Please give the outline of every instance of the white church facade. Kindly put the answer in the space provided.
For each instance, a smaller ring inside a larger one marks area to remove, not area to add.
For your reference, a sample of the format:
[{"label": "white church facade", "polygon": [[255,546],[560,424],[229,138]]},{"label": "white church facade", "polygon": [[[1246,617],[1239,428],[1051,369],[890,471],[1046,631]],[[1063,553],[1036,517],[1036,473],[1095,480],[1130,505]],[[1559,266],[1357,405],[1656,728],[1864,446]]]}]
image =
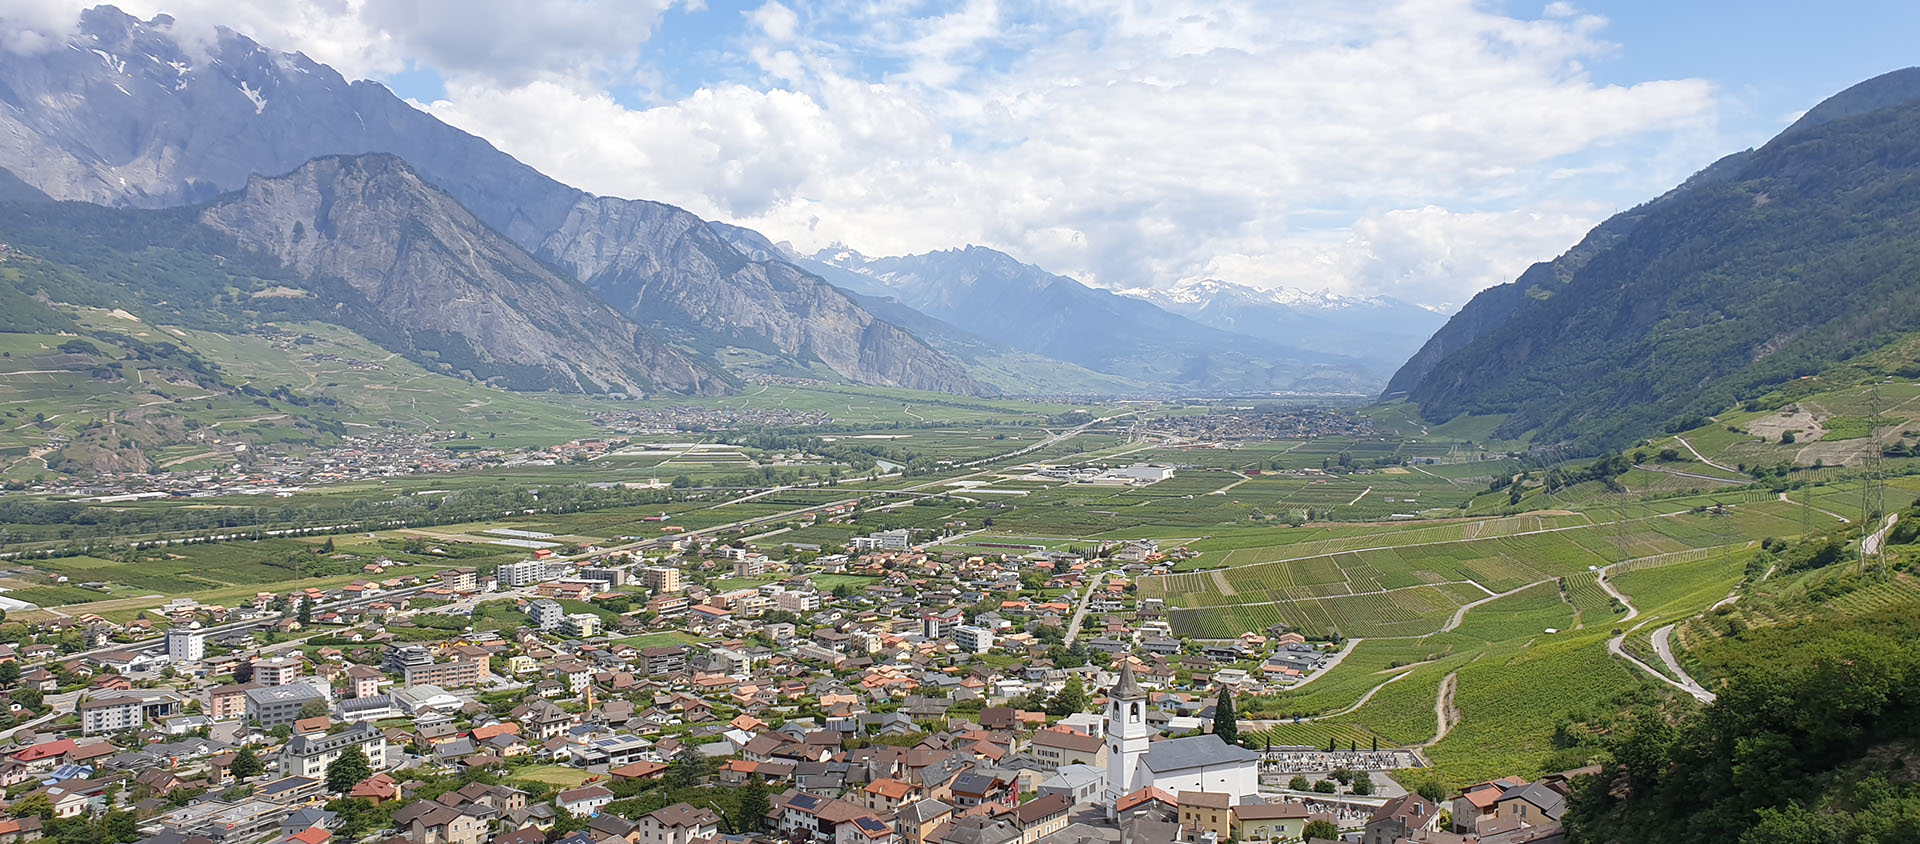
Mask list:
[{"label": "white church facade", "polygon": [[1149,786],[1173,795],[1185,790],[1228,794],[1235,805],[1258,792],[1258,753],[1228,744],[1212,734],[1152,742],[1153,729],[1147,722],[1147,695],[1127,666],[1109,695],[1106,732],[1107,760],[1107,789],[1104,799],[1110,816],[1121,799]]}]

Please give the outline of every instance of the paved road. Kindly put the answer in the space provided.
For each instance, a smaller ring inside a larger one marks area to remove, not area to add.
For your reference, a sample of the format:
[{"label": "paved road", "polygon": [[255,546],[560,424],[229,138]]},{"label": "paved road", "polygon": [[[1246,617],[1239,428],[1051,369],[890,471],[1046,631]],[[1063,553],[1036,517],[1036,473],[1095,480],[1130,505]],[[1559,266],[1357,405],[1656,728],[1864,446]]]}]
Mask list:
[{"label": "paved road", "polygon": [[[361,597],[314,604],[314,611],[345,608],[412,595],[428,587],[423,585],[383,591]],[[129,643],[121,643],[60,656],[57,661],[64,661],[120,651],[141,652],[165,647],[165,635]],[[203,633],[211,635],[259,628],[273,625],[282,619],[277,616],[265,618],[210,626],[202,629]]]},{"label": "paved road", "polygon": [[11,739],[18,731],[31,729],[66,714],[73,712],[80,697],[78,692],[45,696],[44,701],[50,708],[48,713],[22,724],[0,732],[0,740]]},{"label": "paved road", "polygon": [[[1509,596],[1546,583],[1551,583],[1554,579],[1548,579],[1524,585],[1502,593],[1490,594],[1486,597],[1470,602],[1459,607],[1456,612],[1443,627],[1428,636],[1454,631],[1463,623],[1465,617],[1470,610],[1476,607],[1501,598]],[[1474,581],[1462,581],[1480,587],[1483,591],[1487,588]],[[1422,636],[1418,638],[1427,638]]]},{"label": "paved road", "polygon": [[[1639,629],[1637,625],[1608,641],[1608,649],[1611,654],[1629,663],[1655,679],[1674,687],[1705,703],[1713,702],[1714,695],[1694,682],[1683,672],[1675,672],[1687,680],[1683,683],[1653,668],[1624,649],[1624,638]],[[1602,569],[1597,580],[1598,585],[1627,608],[1627,614],[1615,622],[1623,623],[1639,615],[1639,611],[1624,594],[1620,592],[1605,577],[1614,566],[1607,566]]]},{"label": "paved road", "polygon": [[1745,474],[1734,467],[1725,466],[1707,458],[1696,449],[1682,436],[1676,435],[1675,439],[1681,444],[1701,462],[1737,475],[1745,476]]},{"label": "paved road", "polygon": [[1779,500],[1783,502],[1792,503],[1799,503],[1813,510],[1834,518],[1843,523],[1851,523],[1851,519],[1837,513],[1821,508],[1812,506],[1806,502],[1793,502],[1788,493],[1783,491],[1778,494]]},{"label": "paved road", "polygon": [[1652,635],[1651,641],[1657,655],[1672,674],[1691,695],[1703,702],[1710,703],[1715,700],[1716,695],[1699,684],[1680,666],[1671,651],[1671,634],[1675,624],[1668,624],[1656,630]]},{"label": "paved road", "polygon": [[[839,504],[856,503],[871,495],[892,492],[914,492],[980,473],[974,472],[955,476],[944,476],[899,491],[869,491],[837,501],[810,505],[774,514],[707,527],[669,536],[644,539],[592,551],[551,557],[555,561],[579,561],[617,551],[643,549],[682,538],[716,533],[784,520],[799,514]],[[1142,412],[1131,411],[1100,418],[1053,435],[1046,439],[1012,452],[961,464],[956,468],[967,468],[1023,455],[1074,437],[1097,424]],[[165,647],[165,637],[161,636],[130,643],[122,643],[61,656],[61,660],[90,657],[117,651],[141,652]],[[336,609],[412,595],[427,587],[417,586],[376,593],[372,595],[315,605],[315,610]],[[272,625],[280,619],[276,617],[210,626],[202,631],[211,634],[249,630]],[[316,528],[267,532],[275,535],[320,530]],[[802,486],[826,485],[822,483]]]},{"label": "paved road", "polygon": [[1876,532],[1862,539],[1862,556],[1870,556],[1878,552],[1883,545],[1886,537],[1898,521],[1898,513],[1887,516],[1882,526]]},{"label": "paved road", "polygon": [[1065,647],[1071,648],[1080,631],[1082,622],[1089,608],[1092,597],[1098,590],[1102,581],[1106,576],[1108,572],[1099,572],[1094,575],[1080,599],[1070,623],[1063,643]]}]

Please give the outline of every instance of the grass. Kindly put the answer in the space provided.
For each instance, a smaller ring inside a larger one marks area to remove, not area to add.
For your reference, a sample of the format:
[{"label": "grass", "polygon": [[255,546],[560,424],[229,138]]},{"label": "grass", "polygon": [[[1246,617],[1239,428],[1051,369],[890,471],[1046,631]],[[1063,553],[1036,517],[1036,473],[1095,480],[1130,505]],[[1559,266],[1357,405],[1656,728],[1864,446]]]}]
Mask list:
[{"label": "grass", "polygon": [[579,787],[594,775],[582,769],[559,765],[538,765],[515,770],[511,774],[511,778],[567,789]]}]

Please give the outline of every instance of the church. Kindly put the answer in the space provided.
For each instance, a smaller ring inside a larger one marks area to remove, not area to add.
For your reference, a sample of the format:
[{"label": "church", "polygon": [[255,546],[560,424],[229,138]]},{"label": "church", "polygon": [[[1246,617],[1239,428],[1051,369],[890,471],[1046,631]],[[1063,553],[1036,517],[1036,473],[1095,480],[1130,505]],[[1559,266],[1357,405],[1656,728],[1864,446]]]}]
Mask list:
[{"label": "church", "polygon": [[1147,722],[1147,692],[1137,683],[1130,665],[1123,667],[1119,680],[1109,694],[1106,732],[1107,752],[1107,789],[1104,800],[1111,816],[1120,799],[1149,786],[1173,795],[1185,790],[1228,794],[1235,805],[1258,792],[1258,754],[1230,744],[1211,734],[1152,742],[1154,730]]}]

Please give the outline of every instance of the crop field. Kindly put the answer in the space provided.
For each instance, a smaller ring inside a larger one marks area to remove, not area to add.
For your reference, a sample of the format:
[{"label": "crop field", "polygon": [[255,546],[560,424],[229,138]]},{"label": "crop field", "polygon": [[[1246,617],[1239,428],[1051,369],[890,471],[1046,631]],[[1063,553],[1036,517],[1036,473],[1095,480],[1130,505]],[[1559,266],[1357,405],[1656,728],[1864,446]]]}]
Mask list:
[{"label": "crop field", "polygon": [[1359,549],[1434,544],[1500,537],[1591,524],[1587,516],[1579,514],[1553,515],[1524,514],[1511,517],[1435,524],[1419,523],[1397,527],[1391,524],[1368,526],[1351,533],[1322,528],[1315,532],[1337,534],[1320,538],[1306,538],[1281,544],[1228,550],[1219,560],[1219,565],[1240,566]]},{"label": "crop field", "polygon": [[[1298,531],[1299,543],[1236,549],[1222,555],[1225,560],[1280,556],[1277,560],[1139,578],[1140,594],[1168,601],[1175,632],[1209,639],[1238,634],[1235,625],[1299,624],[1303,630],[1338,629],[1352,636],[1415,635],[1433,632],[1458,604],[1525,586],[1571,578],[1568,608],[1612,615],[1610,603],[1591,581],[1591,571],[1626,559],[1635,561],[1629,568],[1695,560],[1727,548],[1743,547],[1754,536],[1791,536],[1799,531],[1798,506],[1763,497],[1756,501],[1696,512],[1691,506],[1645,517],[1609,512],[1615,523],[1583,523],[1604,514],[1519,517],[1408,528],[1403,530],[1309,538]],[[1365,543],[1364,550],[1326,552],[1319,549]],[[1495,534],[1470,540],[1456,537]]]},{"label": "crop field", "polygon": [[[1325,749],[1331,740],[1341,749],[1349,748],[1368,749],[1380,738],[1376,734],[1351,724],[1326,722],[1285,722],[1262,729],[1241,731],[1242,738],[1255,746],[1269,745],[1275,747],[1314,747]],[[1393,747],[1391,741],[1379,741],[1381,747]]]},{"label": "crop field", "polygon": [[[1521,445],[1486,443],[1498,418],[1462,419],[1433,427],[1392,406],[1370,410],[1382,435],[1176,449],[1135,440],[1128,420],[1105,424],[1031,454],[961,471],[950,464],[1016,451],[1061,432],[1067,405],[835,387],[753,387],[730,397],[619,402],[585,398],[505,396],[475,384],[446,395],[416,395],[411,381],[435,378],[332,328],[308,327],[298,338],[182,336],[218,359],[253,358],[228,373],[313,396],[371,392],[364,416],[468,434],[454,446],[592,435],[590,413],[623,407],[819,411],[837,422],[822,440],[883,448],[892,479],[842,478],[836,487],[767,490],[777,469],[825,465],[797,448],[726,444],[722,434],[661,434],[655,443],[587,463],[375,480],[306,490],[264,505],[260,497],[125,502],[114,509],[265,506],[292,512],[312,503],[452,495],[468,489],[693,478],[695,499],[567,513],[503,511],[476,522],[334,536],[332,553],[315,553],[325,537],[226,542],[12,563],[11,595],[50,607],[81,606],[124,620],[174,595],[239,600],[259,589],[344,583],[375,557],[391,557],[421,575],[452,564],[488,570],[527,551],[492,543],[487,531],[505,528],[549,532],[560,544],[607,544],[767,517],[720,540],[749,536],[764,550],[787,544],[838,546],[878,528],[965,530],[935,552],[1018,554],[1037,549],[1090,553],[1108,539],[1155,538],[1194,555],[1149,574],[1130,568],[1140,598],[1163,598],[1175,634],[1217,640],[1278,625],[1352,647],[1338,668],[1297,689],[1245,699],[1243,716],[1263,722],[1246,736],[1277,745],[1418,745],[1447,781],[1533,771],[1550,755],[1553,726],[1577,706],[1603,705],[1619,692],[1659,687],[1606,651],[1615,626],[1634,628],[1634,649],[1660,624],[1682,621],[1741,588],[1754,543],[1859,519],[1861,486],[1845,468],[1803,469],[1775,490],[1687,456],[1645,465],[1620,477],[1626,492],[1589,481],[1549,494],[1538,486],[1541,460],[1496,456]],[[1030,475],[1038,465],[1125,465],[1141,461],[1176,465],[1173,479],[1139,487],[1065,482]],[[1843,594],[1834,603],[1859,612],[1917,600],[1920,582],[1908,576]],[[1766,414],[1754,413],[1684,434],[1711,458],[1760,441],[1740,430]],[[50,338],[0,337],[26,353],[0,365],[0,390],[41,390],[28,370]],[[199,409],[204,424],[263,426],[248,436],[269,436],[280,421],[244,407]],[[801,512],[856,498],[862,501],[852,522],[803,524]],[[1531,470],[1517,513],[1504,490],[1488,493],[1489,480]],[[1920,498],[1920,475],[1889,481],[1888,509]],[[1868,411],[1837,401],[1825,408],[1838,433]],[[1627,608],[1603,590],[1595,572],[1604,569],[1641,615],[1622,623]],[[0,457],[17,462],[37,429],[29,423]],[[821,588],[869,586],[870,578],[815,576]],[[768,582],[720,577],[724,570],[697,577],[713,588]],[[6,538],[47,537],[59,527],[27,524]],[[204,455],[175,446],[164,457],[192,465]],[[18,429],[27,398],[0,413]],[[1437,703],[1450,703],[1459,723],[1438,724]],[[519,624],[519,617],[488,612],[487,624]],[[677,630],[632,641],[686,641]],[[1375,466],[1409,456],[1435,462]]]},{"label": "crop field", "polygon": [[1290,600],[1259,604],[1238,604],[1196,609],[1176,609],[1168,614],[1176,634],[1197,638],[1229,638],[1249,630],[1262,630],[1276,622],[1317,635],[1332,633],[1340,635],[1367,637],[1419,635],[1437,630],[1461,605],[1486,594],[1470,586],[1452,583],[1431,586],[1413,586],[1379,592]]}]

